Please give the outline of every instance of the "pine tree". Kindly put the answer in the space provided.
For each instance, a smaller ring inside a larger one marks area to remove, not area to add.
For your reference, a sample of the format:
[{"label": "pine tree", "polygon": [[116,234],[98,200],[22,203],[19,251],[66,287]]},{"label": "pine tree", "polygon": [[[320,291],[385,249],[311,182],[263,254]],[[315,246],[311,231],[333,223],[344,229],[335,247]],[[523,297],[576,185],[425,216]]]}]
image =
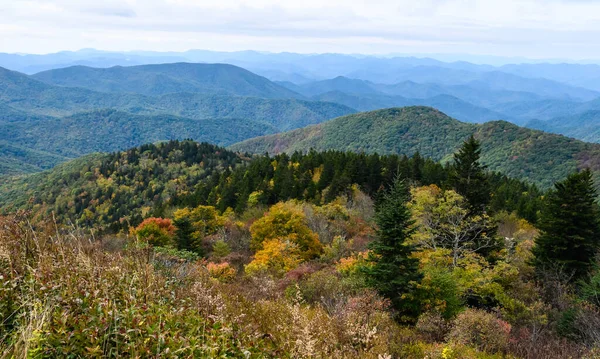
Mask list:
[{"label": "pine tree", "polygon": [[[191,221],[188,217],[182,217],[174,219],[174,224],[176,228],[175,233],[175,238],[177,245],[177,249],[183,250],[194,251],[194,248],[198,252],[198,250],[193,245],[193,234],[194,230]],[[199,253],[198,254],[202,255],[204,253]]]},{"label": "pine tree", "polygon": [[408,192],[402,180],[396,179],[389,191],[385,193],[377,209],[375,219],[378,226],[377,239],[370,244],[371,251],[367,260],[370,265],[364,267],[363,271],[366,276],[367,284],[375,289],[383,296],[389,299],[397,312],[399,321],[410,321],[416,319],[420,311],[420,306],[414,297],[416,284],[421,278],[418,268],[418,260],[411,257],[413,248],[405,243],[415,230],[411,214],[406,205],[408,198]]},{"label": "pine tree", "polygon": [[[449,170],[449,178],[450,186],[468,201],[469,218],[473,218],[485,215],[486,208],[490,201],[491,197],[491,186],[487,175],[485,171],[486,167],[479,162],[481,152],[480,143],[471,135],[469,139],[465,141],[457,153],[454,154],[454,161]],[[474,243],[475,247],[481,248],[476,252],[492,261],[492,254],[501,247],[499,241],[495,246],[489,245],[489,238],[494,238],[497,228],[494,223],[489,223],[483,231],[477,231],[470,240]]]},{"label": "pine tree", "polygon": [[600,223],[599,210],[596,200],[596,193],[591,173],[588,169],[571,175],[565,180],[555,184],[554,190],[548,194],[543,207],[539,224],[541,235],[536,239],[533,251],[534,255],[534,264],[539,271],[559,269],[563,275],[572,276],[573,280],[581,278],[588,274],[593,264],[595,256],[600,244]]},{"label": "pine tree", "polygon": [[490,199],[490,187],[487,176],[485,172],[486,166],[481,165],[479,161],[481,153],[480,144],[472,135],[467,141],[465,141],[460,149],[454,156],[454,162],[450,170],[449,179],[451,187],[455,189],[461,195],[466,198],[470,205],[472,211],[476,214],[483,212]]},{"label": "pine tree", "polygon": [[411,172],[412,178],[415,182],[420,184],[422,181],[423,177],[422,168],[423,170],[424,160],[418,151],[412,156],[411,161],[412,165],[411,168]]}]

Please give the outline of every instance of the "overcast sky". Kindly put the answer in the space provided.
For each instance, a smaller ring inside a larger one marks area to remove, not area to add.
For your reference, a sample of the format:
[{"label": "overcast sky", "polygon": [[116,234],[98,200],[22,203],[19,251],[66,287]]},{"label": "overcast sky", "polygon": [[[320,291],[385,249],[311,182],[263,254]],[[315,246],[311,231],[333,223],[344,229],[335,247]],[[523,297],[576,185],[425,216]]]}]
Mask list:
[{"label": "overcast sky", "polygon": [[182,51],[190,49],[204,49],[229,51],[250,49],[266,51],[365,53],[462,53],[539,58],[600,58],[600,0],[296,0],[292,1],[250,0],[0,0],[0,52],[44,53],[85,48],[122,51],[128,50]]}]

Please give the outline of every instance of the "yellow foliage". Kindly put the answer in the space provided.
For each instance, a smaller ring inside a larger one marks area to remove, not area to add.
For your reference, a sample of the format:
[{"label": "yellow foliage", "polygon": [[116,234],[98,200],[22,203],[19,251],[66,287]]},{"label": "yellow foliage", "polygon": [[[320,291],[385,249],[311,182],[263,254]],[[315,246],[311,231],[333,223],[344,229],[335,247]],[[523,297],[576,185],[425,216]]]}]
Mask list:
[{"label": "yellow foliage", "polygon": [[349,257],[341,258],[336,265],[336,270],[340,273],[345,275],[349,275],[353,274],[357,272],[360,265],[366,265],[365,259],[369,256],[369,251],[365,251],[363,252],[359,252],[354,255]]},{"label": "yellow foliage", "polygon": [[192,223],[194,230],[194,239],[201,239],[208,235],[214,234],[219,229],[223,227],[227,219],[226,214],[222,216],[218,214],[218,211],[213,206],[199,206],[193,209],[187,208],[180,209],[174,212],[174,217],[176,221],[183,218],[188,218]]},{"label": "yellow foliage", "polygon": [[263,191],[253,191],[249,196],[247,201],[248,207],[252,207],[257,205],[258,203],[259,205],[260,198],[263,194]]},{"label": "yellow foliage", "polygon": [[218,264],[217,263],[209,262],[206,267],[211,277],[221,282],[229,282],[235,279],[236,274],[236,270],[232,267],[226,262]]},{"label": "yellow foliage", "polygon": [[313,173],[312,180],[314,183],[318,183],[321,177],[323,170],[324,166],[322,164],[321,166],[314,169]]},{"label": "yellow foliage", "polygon": [[279,203],[271,207],[265,216],[254,222],[250,228],[251,236],[251,248],[256,251],[262,249],[265,241],[276,239],[287,240],[296,245],[302,252],[301,256],[305,260],[311,259],[317,257],[323,250],[322,244],[320,243],[318,234],[314,233],[308,226],[306,222],[306,217],[301,207],[291,202]]},{"label": "yellow foliage", "polygon": [[335,219],[348,220],[350,215],[346,207],[336,201],[322,206],[315,206],[315,212],[324,216],[329,220],[337,220]]},{"label": "yellow foliage", "polygon": [[245,267],[246,274],[253,275],[261,273],[269,273],[280,276],[297,267],[302,261],[299,248],[296,244],[290,241],[277,239],[268,239],[263,244],[262,249],[255,254],[252,262]]}]

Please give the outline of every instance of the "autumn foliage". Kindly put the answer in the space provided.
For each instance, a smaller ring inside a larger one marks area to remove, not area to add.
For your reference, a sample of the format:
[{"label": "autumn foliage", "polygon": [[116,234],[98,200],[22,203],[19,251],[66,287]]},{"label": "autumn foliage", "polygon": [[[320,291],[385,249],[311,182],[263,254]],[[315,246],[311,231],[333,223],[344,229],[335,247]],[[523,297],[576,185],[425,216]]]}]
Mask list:
[{"label": "autumn foliage", "polygon": [[135,228],[134,233],[138,238],[154,246],[168,246],[173,244],[173,239],[176,229],[171,219],[159,218],[152,217],[146,219]]}]

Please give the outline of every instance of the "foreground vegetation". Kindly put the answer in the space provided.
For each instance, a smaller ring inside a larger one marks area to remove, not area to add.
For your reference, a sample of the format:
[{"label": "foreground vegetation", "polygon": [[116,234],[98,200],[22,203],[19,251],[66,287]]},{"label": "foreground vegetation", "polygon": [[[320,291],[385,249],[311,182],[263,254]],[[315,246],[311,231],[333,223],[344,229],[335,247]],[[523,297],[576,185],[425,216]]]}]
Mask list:
[{"label": "foreground vegetation", "polygon": [[[139,222],[106,227],[107,213],[86,214],[85,221],[68,222],[63,215],[54,216],[33,199],[30,208],[0,217],[0,357],[56,358],[65,357],[427,358],[596,358],[600,349],[600,277],[597,258],[600,230],[600,217],[590,171],[576,172],[544,194],[522,183],[489,173],[480,163],[480,144],[471,136],[446,167],[425,159],[369,156],[336,152],[248,159],[206,144],[173,142],[81,161],[97,161],[82,177],[65,175],[63,185],[78,199],[91,189],[75,185],[97,183],[99,194],[125,178],[135,178],[134,182],[121,182],[116,189],[131,196],[123,199],[114,191],[102,205],[108,210],[138,212]],[[176,201],[163,202],[156,208],[139,212],[128,203],[159,198],[166,192],[146,193],[135,188],[155,188],[172,176],[182,188],[197,188]],[[380,181],[362,180],[360,168]],[[201,192],[217,201],[207,205]],[[232,206],[219,207],[228,197]],[[84,213],[92,207],[76,207]],[[117,176],[97,177],[104,172]]]}]

